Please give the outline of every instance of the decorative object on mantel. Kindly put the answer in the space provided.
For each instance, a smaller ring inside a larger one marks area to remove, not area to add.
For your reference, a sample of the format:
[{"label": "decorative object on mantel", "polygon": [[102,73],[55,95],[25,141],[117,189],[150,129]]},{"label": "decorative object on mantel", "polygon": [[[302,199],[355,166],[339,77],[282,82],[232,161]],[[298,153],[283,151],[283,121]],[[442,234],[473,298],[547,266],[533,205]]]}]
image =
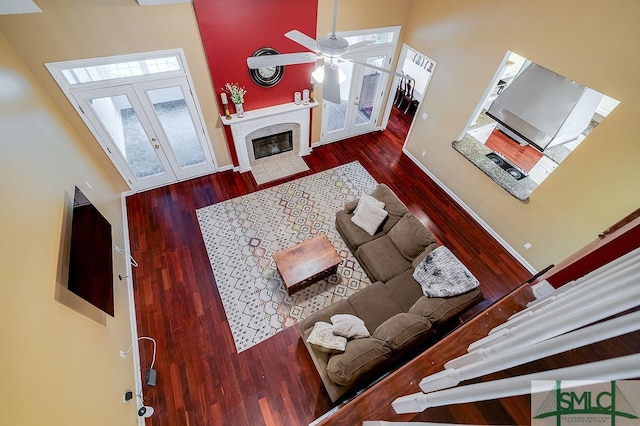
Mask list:
[{"label": "decorative object on mantel", "polygon": [[231,119],[231,115],[228,106],[228,101],[227,94],[225,93],[221,93],[221,99],[223,106],[225,114],[225,118],[227,119]]},{"label": "decorative object on mantel", "polygon": [[226,90],[230,95],[231,100],[234,104],[236,111],[236,115],[240,118],[244,116],[244,111],[243,106],[244,100],[244,96],[247,91],[236,83],[226,83],[225,86]]},{"label": "decorative object on mantel", "polygon": [[298,92],[294,92],[294,101],[296,105],[299,105],[301,102],[301,93],[297,91]]},{"label": "decorative object on mantel", "polygon": [[303,96],[302,100],[304,105],[308,105],[309,103],[310,97],[310,93],[308,89],[304,89],[303,92]]}]

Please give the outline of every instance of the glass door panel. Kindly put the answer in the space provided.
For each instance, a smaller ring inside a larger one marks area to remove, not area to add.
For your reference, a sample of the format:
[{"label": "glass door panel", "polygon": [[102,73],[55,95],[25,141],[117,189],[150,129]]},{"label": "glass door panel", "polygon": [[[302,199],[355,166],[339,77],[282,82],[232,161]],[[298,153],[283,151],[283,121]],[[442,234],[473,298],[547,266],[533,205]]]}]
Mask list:
[{"label": "glass door panel", "polygon": [[185,78],[174,78],[135,85],[143,106],[146,107],[149,118],[154,127],[162,130],[156,132],[179,179],[186,179],[214,171],[212,156],[207,148],[207,140],[192,96]]},{"label": "glass door panel", "polygon": [[169,88],[156,89],[147,91],[157,117],[167,137],[180,168],[204,163],[206,161],[202,147],[199,142],[190,114],[180,87],[173,87]]},{"label": "glass door panel", "polygon": [[[371,68],[363,67],[363,73],[362,82],[358,96],[356,97],[357,109],[355,120],[355,126],[360,126],[370,124],[375,121],[379,105],[380,83],[383,77],[381,72]],[[384,65],[385,55],[367,58],[366,63],[381,67]]]},{"label": "glass door panel", "polygon": [[133,172],[138,179],[166,173],[165,168],[160,161],[152,143],[145,131],[127,96],[123,94],[112,96],[88,99],[88,103],[92,106],[94,112],[100,120],[101,124],[108,132],[119,151]]},{"label": "glass door panel", "polygon": [[349,62],[339,62],[338,64],[340,77],[339,76],[340,86],[340,96],[341,100],[340,104],[329,102],[325,102],[327,110],[327,133],[331,134],[337,132],[344,131],[347,123],[348,101],[351,90],[352,77],[354,65]]}]

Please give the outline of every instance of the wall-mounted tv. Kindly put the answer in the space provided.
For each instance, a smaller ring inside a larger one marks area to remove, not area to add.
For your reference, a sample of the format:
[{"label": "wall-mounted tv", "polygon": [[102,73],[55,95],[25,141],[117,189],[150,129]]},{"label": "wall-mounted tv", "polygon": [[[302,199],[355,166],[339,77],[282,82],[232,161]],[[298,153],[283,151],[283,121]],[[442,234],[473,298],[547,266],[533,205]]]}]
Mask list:
[{"label": "wall-mounted tv", "polygon": [[111,316],[114,316],[112,242],[111,225],[81,191],[77,186],[75,188],[72,218],[68,289],[75,294]]}]

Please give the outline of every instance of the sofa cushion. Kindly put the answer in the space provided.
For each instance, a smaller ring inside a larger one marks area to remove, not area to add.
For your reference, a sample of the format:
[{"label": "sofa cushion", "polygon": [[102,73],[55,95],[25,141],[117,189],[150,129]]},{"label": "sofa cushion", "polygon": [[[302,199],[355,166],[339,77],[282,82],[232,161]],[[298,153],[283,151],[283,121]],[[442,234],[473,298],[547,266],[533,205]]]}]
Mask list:
[{"label": "sofa cushion", "polygon": [[435,326],[446,322],[456,317],[461,313],[483,300],[483,295],[477,288],[461,295],[446,298],[430,298],[423,296],[409,309],[409,313],[425,317]]},{"label": "sofa cushion", "polygon": [[310,315],[299,323],[300,332],[304,333],[313,328],[316,322],[320,321],[330,323],[331,321],[331,317],[338,314],[349,314],[356,315],[356,314],[351,305],[346,298],[336,302]]},{"label": "sofa cushion", "polygon": [[353,216],[351,217],[351,221],[372,236],[376,234],[381,224],[386,218],[388,214],[386,210],[372,202],[366,201],[361,201],[355,211]]},{"label": "sofa cushion", "polygon": [[360,338],[369,337],[370,334],[364,323],[364,321],[356,316],[348,314],[338,314],[331,317],[331,321],[333,325],[333,334],[344,337],[348,339],[353,338]]},{"label": "sofa cushion", "polygon": [[419,298],[423,296],[422,290],[419,284],[413,279],[413,269],[409,269],[385,282],[385,285],[396,301],[402,308],[403,312],[407,312]]},{"label": "sofa cushion", "polygon": [[352,216],[355,209],[359,203],[359,198],[346,203],[343,210],[339,210],[336,214],[336,228],[349,248],[354,253],[360,245],[386,234],[398,221],[402,216],[408,212],[407,208],[387,186],[383,184],[378,184],[375,189],[371,192],[371,196],[385,204],[385,209],[388,213],[388,215],[374,235],[370,235],[351,221]]},{"label": "sofa cushion", "polygon": [[389,237],[400,252],[409,262],[415,259],[426,247],[435,242],[433,235],[417,218],[410,213],[406,213],[388,233]]},{"label": "sofa cushion", "polygon": [[369,373],[376,371],[376,367],[387,360],[390,356],[391,350],[385,342],[373,337],[366,337],[368,338],[356,339],[348,342],[345,351],[342,353],[332,355],[329,359],[327,366],[327,375],[331,380],[340,385],[347,386],[352,384]]},{"label": "sofa cushion", "polygon": [[456,257],[447,247],[441,246],[434,250],[415,268],[413,276],[416,281],[421,285],[424,295],[428,297],[449,297],[468,292],[470,290],[478,287],[479,282],[467,268]]},{"label": "sofa cushion", "polygon": [[398,250],[388,234],[362,245],[358,248],[355,254],[361,265],[371,280],[387,281],[393,277],[411,268],[411,262],[404,257]]},{"label": "sofa cushion", "polygon": [[396,216],[400,217],[407,213],[408,211],[407,207],[403,204],[392,190],[385,184],[378,184],[371,194],[375,198],[385,203],[385,208],[391,216]]},{"label": "sofa cushion", "polygon": [[390,318],[379,326],[374,332],[373,336],[386,342],[392,350],[397,351],[412,345],[418,341],[424,340],[434,334],[430,321],[424,317],[408,313],[399,313]]},{"label": "sofa cushion", "polygon": [[390,317],[398,313],[403,312],[400,306],[396,303],[391,294],[382,282],[376,282],[350,296],[348,300],[352,307],[356,316],[363,320],[368,330],[372,332],[383,322]]},{"label": "sofa cushion", "polygon": [[344,207],[344,212],[348,214],[349,214],[353,213],[357,206],[359,202],[359,198],[356,199],[348,202],[347,202]]},{"label": "sofa cushion", "polygon": [[385,234],[384,228],[386,227],[386,223],[390,218],[387,216],[381,227],[375,235],[369,235],[368,233],[351,221],[353,214],[347,214],[345,211],[341,210],[336,213],[336,228],[351,251],[355,252],[359,246],[363,244],[379,237]]},{"label": "sofa cushion", "polygon": [[307,339],[308,343],[315,348],[323,352],[332,353],[344,352],[348,340],[345,337],[339,336],[333,334],[333,328],[332,324],[319,321],[315,323],[313,328]]}]

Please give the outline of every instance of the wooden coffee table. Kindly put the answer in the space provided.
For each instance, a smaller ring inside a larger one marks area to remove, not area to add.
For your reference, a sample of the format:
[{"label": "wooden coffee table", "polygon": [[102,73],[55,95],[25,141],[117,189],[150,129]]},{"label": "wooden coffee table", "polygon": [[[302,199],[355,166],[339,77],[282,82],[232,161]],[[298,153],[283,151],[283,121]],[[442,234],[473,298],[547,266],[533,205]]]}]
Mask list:
[{"label": "wooden coffee table", "polygon": [[288,294],[290,295],[319,280],[335,273],[341,261],[340,257],[335,250],[325,234],[321,234],[289,248],[274,253],[273,257],[283,281]]}]

